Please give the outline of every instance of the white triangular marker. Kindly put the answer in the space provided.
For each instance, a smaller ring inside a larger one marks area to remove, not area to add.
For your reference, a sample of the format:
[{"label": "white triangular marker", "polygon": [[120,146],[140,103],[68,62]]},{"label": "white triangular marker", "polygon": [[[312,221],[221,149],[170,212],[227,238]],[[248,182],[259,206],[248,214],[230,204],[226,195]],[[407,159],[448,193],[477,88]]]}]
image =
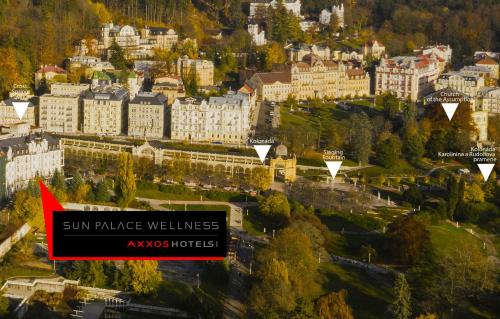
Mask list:
[{"label": "white triangular marker", "polygon": [[262,163],[264,163],[266,157],[271,147],[271,145],[254,145],[254,147]]},{"label": "white triangular marker", "polygon": [[485,181],[487,181],[495,165],[496,164],[478,164],[478,166],[483,176]]},{"label": "white triangular marker", "polygon": [[13,107],[14,107],[19,119],[22,119],[24,115],[27,110],[28,106],[30,102],[12,102]]},{"label": "white triangular marker", "polygon": [[342,161],[325,161],[326,164],[333,178],[335,178],[340,167],[342,163]]},{"label": "white triangular marker", "polygon": [[459,104],[460,103],[442,103],[442,107],[443,107],[446,113],[446,114],[450,121],[451,121],[452,118],[455,112],[456,111]]}]

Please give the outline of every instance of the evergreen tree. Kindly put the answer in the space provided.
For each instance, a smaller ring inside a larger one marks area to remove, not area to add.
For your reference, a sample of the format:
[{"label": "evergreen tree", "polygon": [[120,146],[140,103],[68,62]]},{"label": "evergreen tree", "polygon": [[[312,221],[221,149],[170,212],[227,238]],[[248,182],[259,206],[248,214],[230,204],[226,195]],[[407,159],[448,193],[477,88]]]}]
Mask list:
[{"label": "evergreen tree", "polygon": [[114,41],[108,50],[109,54],[109,58],[108,59],[109,61],[116,69],[121,70],[125,70],[127,66],[127,62],[122,48]]},{"label": "evergreen tree", "polygon": [[377,147],[376,158],[379,163],[386,168],[390,168],[394,167],[399,159],[401,152],[401,143],[398,137],[393,135],[388,138],[380,142]]},{"label": "evergreen tree", "polygon": [[423,139],[419,134],[415,134],[404,140],[404,147],[404,153],[406,158],[411,164],[416,165],[418,164],[422,157],[425,153],[425,148],[424,144]]},{"label": "evergreen tree", "polygon": [[95,188],[95,200],[96,200],[100,202],[104,202],[109,200],[109,195],[108,188],[105,181],[100,181],[102,182],[98,182]]},{"label": "evergreen tree", "polygon": [[279,0],[275,10],[271,9],[271,13],[270,18],[272,21],[272,28],[271,39],[281,44],[285,43],[289,37],[289,13],[284,5],[283,0]]},{"label": "evergreen tree", "polygon": [[371,151],[372,135],[370,118],[364,113],[356,113],[350,116],[348,125],[350,126],[348,134],[349,144],[351,151],[352,157],[357,161],[364,164],[368,163],[369,158]]},{"label": "evergreen tree", "polygon": [[64,174],[61,171],[57,170],[56,170],[53,175],[51,180],[50,185],[56,189],[57,190],[65,190],[66,186],[64,178]]},{"label": "evergreen tree", "polygon": [[84,181],[80,173],[77,171],[74,175],[71,181],[69,186],[71,191],[72,192],[74,193],[80,186],[84,184]]},{"label": "evergreen tree", "polygon": [[411,294],[409,285],[404,274],[400,273],[397,276],[394,286],[394,293],[395,299],[391,305],[390,304],[389,310],[395,319],[406,319],[410,318],[411,314]]},{"label": "evergreen tree", "polygon": [[494,199],[497,192],[497,175],[495,171],[493,170],[489,177],[489,178],[484,185],[484,194],[486,199]]},{"label": "evergreen tree", "polygon": [[136,191],[136,183],[133,170],[133,163],[132,154],[123,152],[119,155],[118,164],[118,174],[116,186],[116,193],[118,202],[122,207],[126,207],[134,200]]}]

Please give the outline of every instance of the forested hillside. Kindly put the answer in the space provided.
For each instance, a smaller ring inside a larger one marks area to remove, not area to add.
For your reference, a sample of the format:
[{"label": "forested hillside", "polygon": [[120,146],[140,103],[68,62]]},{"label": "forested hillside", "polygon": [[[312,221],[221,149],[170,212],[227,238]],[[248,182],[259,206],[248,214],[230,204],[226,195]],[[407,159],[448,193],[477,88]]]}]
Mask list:
[{"label": "forested hillside", "polygon": [[[174,27],[182,37],[192,37],[202,40],[208,29],[219,27],[235,30],[244,28],[249,0],[0,0],[0,88],[0,92],[4,92],[15,82],[30,83],[33,71],[40,65],[52,63],[63,64],[64,58],[72,54],[75,41],[89,37],[97,37],[101,22],[129,23],[137,26],[150,25],[163,25]],[[391,54],[403,54],[428,43],[449,43],[453,46],[455,63],[459,64],[470,59],[475,50],[500,50],[500,1],[495,0],[345,0],[347,28],[342,36],[354,38],[358,35],[363,39],[376,37],[382,40]],[[315,18],[322,9],[330,7],[341,0],[303,0],[302,13],[309,18]],[[312,41],[316,39],[295,33],[289,40]],[[324,33],[317,40],[321,41],[325,39]],[[331,45],[335,45],[335,41],[327,41]],[[242,29],[239,34],[244,34]]]}]

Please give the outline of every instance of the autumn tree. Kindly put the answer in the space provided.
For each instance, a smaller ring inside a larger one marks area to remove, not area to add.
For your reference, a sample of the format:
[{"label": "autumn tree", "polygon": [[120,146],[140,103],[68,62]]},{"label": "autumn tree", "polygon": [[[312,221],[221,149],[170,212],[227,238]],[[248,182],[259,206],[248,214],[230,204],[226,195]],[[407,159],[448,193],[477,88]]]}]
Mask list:
[{"label": "autumn tree", "polygon": [[409,319],[411,315],[411,294],[409,285],[404,274],[399,273],[396,278],[394,286],[394,294],[395,298],[392,304],[390,305],[389,310],[395,319]]},{"label": "autumn tree", "polygon": [[136,294],[148,294],[156,291],[162,279],[162,274],[158,269],[158,262],[154,260],[130,260],[125,262],[124,268],[115,274],[115,286],[119,289],[133,292]]},{"label": "autumn tree", "polygon": [[386,234],[388,248],[390,253],[395,260],[406,265],[416,263],[423,255],[429,244],[429,234],[424,224],[414,217],[412,216],[405,216],[397,219],[388,226]]},{"label": "autumn tree", "polygon": [[136,183],[134,174],[133,169],[133,159],[131,153],[123,153],[119,154],[118,163],[118,173],[115,192],[119,203],[121,207],[126,207],[134,200],[136,191]]},{"label": "autumn tree", "polygon": [[437,314],[433,313],[425,313],[427,314],[422,314],[415,318],[418,319],[439,319],[439,316]]},{"label": "autumn tree", "polygon": [[332,13],[330,17],[329,29],[330,33],[334,34],[337,33],[338,30],[340,25],[340,20],[337,14],[332,12]]},{"label": "autumn tree", "polygon": [[13,208],[14,212],[11,217],[16,221],[21,222],[29,222],[32,226],[43,227],[43,212],[40,198],[34,196],[26,191],[22,190],[15,193],[13,204]]},{"label": "autumn tree", "polygon": [[77,187],[73,193],[73,200],[78,203],[81,203],[87,201],[92,188],[88,183],[82,183]]},{"label": "autumn tree", "polygon": [[3,318],[7,318],[7,317],[9,313],[9,303],[10,305],[9,299],[4,296],[4,293],[1,293],[0,296],[0,317]]},{"label": "autumn tree", "polygon": [[266,167],[257,167],[253,168],[250,174],[247,178],[248,184],[252,186],[257,188],[259,190],[267,190],[270,188],[271,184],[271,177],[269,171]]},{"label": "autumn tree", "polygon": [[295,301],[293,288],[289,278],[288,268],[285,262],[272,258],[265,263],[258,274],[260,281],[250,290],[250,308],[258,315],[264,318],[272,318],[272,316],[279,318],[286,317],[289,312],[295,308]]},{"label": "autumn tree", "polygon": [[352,311],[346,301],[347,291],[342,289],[338,292],[332,292],[326,295],[319,298],[316,304],[316,313],[319,319],[354,319]]},{"label": "autumn tree", "polygon": [[277,43],[272,42],[269,46],[267,46],[265,53],[265,69],[271,71],[274,64],[280,64],[286,62],[286,56],[283,47]]},{"label": "autumn tree", "polygon": [[13,86],[16,82],[19,77],[19,73],[14,49],[5,49],[1,48],[0,51],[0,55],[2,58],[0,61],[0,93],[3,95],[11,90]]},{"label": "autumn tree", "polygon": [[277,192],[263,198],[259,203],[259,209],[261,213],[274,219],[276,223],[281,224],[286,221],[287,221],[290,216],[290,206],[288,200],[286,196]]},{"label": "autumn tree", "polygon": [[467,304],[466,300],[472,296],[477,296],[480,294],[494,291],[498,281],[495,279],[499,274],[498,268],[495,268],[493,260],[486,255],[478,243],[471,241],[458,241],[447,255],[436,256],[436,262],[440,267],[439,279],[438,283],[440,297],[444,299],[446,303],[452,307],[460,308]]}]

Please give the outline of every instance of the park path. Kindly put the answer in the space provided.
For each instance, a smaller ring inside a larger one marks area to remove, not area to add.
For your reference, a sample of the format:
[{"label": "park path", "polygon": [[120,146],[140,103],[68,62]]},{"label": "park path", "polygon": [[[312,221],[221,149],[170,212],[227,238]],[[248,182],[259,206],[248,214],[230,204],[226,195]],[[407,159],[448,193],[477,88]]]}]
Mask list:
[{"label": "park path", "polygon": [[161,205],[222,205],[230,207],[230,227],[242,231],[243,229],[243,209],[249,207],[258,206],[258,203],[254,202],[234,202],[212,201],[195,201],[191,200],[187,201],[183,200],[172,200],[152,199],[148,198],[136,197],[137,200],[144,201],[148,203],[153,209],[158,210],[165,210],[167,209]]}]

